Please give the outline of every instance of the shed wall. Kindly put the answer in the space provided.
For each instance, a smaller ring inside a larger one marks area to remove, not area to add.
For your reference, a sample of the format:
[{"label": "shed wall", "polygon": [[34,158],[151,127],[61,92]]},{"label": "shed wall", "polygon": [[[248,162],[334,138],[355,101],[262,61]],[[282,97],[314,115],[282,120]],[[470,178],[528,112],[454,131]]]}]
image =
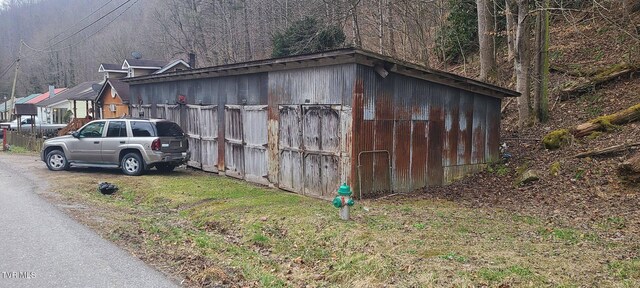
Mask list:
[{"label": "shed wall", "polygon": [[[204,168],[210,157],[218,158],[215,167],[209,166],[207,170],[263,184],[272,184],[299,193],[316,197],[327,198],[333,195],[341,183],[350,181],[350,159],[351,109],[356,63],[330,66],[307,68],[234,76],[131,85],[131,102],[150,106],[148,116],[162,118],[170,118],[179,123],[189,135],[192,154],[201,157],[190,162],[191,167]],[[206,153],[212,149],[203,146],[207,142],[202,137],[207,134],[204,130],[213,130],[206,125],[193,123],[205,119],[202,109],[196,109],[198,105],[207,106],[217,118],[217,137],[208,134],[209,146],[214,140],[217,146],[217,153]],[[179,94],[186,97],[187,105],[181,107],[177,117],[169,117],[167,108],[176,103]],[[286,121],[285,126],[280,126],[280,119],[283,112],[298,121]],[[283,170],[300,172],[299,179],[291,179],[291,174],[280,175]],[[284,147],[279,143],[289,143],[290,147]],[[282,178],[287,182],[280,185]]]},{"label": "shed wall", "polygon": [[447,184],[458,178],[482,169],[486,163],[498,158],[501,99],[485,96],[407,76],[391,73],[386,78],[382,78],[370,67],[359,65],[357,69],[357,78],[354,92],[353,113],[353,132],[354,136],[352,170],[357,180],[356,189],[365,198],[395,192],[409,192],[429,186]]}]

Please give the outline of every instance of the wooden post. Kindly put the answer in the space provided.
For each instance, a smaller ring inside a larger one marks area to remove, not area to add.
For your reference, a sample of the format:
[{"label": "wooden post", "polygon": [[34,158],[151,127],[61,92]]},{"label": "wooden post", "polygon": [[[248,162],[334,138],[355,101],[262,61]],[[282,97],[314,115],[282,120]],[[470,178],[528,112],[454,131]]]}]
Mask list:
[{"label": "wooden post", "polygon": [[77,113],[76,100],[73,100],[73,111],[74,119],[78,118],[77,117]]}]

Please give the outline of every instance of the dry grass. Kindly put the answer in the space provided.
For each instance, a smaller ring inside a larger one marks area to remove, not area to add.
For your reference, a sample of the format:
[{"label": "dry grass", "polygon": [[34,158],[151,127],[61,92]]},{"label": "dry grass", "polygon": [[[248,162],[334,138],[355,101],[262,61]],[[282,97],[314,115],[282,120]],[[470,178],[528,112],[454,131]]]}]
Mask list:
[{"label": "dry grass", "polygon": [[[640,282],[638,260],[617,258],[618,252],[634,248],[603,240],[575,228],[551,226],[537,218],[491,209],[469,209],[449,201],[397,199],[358,201],[352,213],[353,221],[341,222],[336,209],[327,202],[198,172],[181,170],[170,175],[150,175],[139,177],[125,177],[116,172],[89,172],[83,170],[65,173],[64,181],[54,182],[65,202],[80,203],[71,212],[104,236],[118,243],[147,262],[193,286],[221,285],[226,286],[298,287],[305,286],[382,287],[501,286],[535,287],[550,286],[637,286]],[[97,181],[109,181],[119,185],[122,189],[114,196],[103,196],[96,191]],[[615,224],[602,229],[616,229]]]}]

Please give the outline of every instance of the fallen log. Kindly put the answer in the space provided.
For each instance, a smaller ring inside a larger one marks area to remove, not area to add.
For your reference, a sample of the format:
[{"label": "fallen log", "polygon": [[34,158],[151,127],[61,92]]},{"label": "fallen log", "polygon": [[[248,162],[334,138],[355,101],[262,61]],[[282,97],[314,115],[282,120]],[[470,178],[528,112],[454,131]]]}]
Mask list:
[{"label": "fallen log", "polygon": [[583,158],[588,157],[601,156],[613,154],[625,151],[627,151],[634,148],[640,147],[640,142],[634,142],[636,143],[631,143],[616,145],[601,149],[580,153],[574,156],[576,158]]},{"label": "fallen log", "polygon": [[578,138],[586,136],[596,131],[609,131],[616,128],[617,125],[621,125],[639,120],[640,118],[640,104],[637,104],[622,111],[609,115],[602,116],[585,123],[579,125],[572,129],[572,134]]},{"label": "fallen log", "polygon": [[618,172],[621,177],[626,180],[632,182],[640,182],[640,153],[633,156],[618,167]]},{"label": "fallen log", "polygon": [[622,63],[607,68],[591,77],[587,77],[581,78],[581,80],[566,87],[561,89],[558,93],[558,97],[563,101],[573,98],[573,96],[581,94],[592,90],[598,86],[606,83],[619,77],[627,75],[640,70],[640,67],[634,66],[626,63]]}]

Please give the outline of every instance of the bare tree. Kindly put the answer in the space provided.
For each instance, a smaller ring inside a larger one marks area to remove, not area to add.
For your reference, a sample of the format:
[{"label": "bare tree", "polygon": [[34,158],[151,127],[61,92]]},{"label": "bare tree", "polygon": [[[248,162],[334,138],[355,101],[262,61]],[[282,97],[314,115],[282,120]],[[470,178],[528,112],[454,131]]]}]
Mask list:
[{"label": "bare tree", "polygon": [[530,58],[529,53],[530,39],[529,30],[530,32],[529,9],[529,0],[517,0],[518,18],[514,44],[515,60],[514,64],[517,78],[516,82],[517,91],[521,93],[521,95],[518,99],[518,125],[522,128],[529,124],[530,118],[530,81],[529,77],[530,71]]},{"label": "bare tree", "polygon": [[480,54],[480,67],[481,65],[479,80],[484,81],[494,81],[496,76],[496,63],[494,41],[495,34],[493,12],[493,4],[491,0],[476,0],[477,7],[478,23],[479,50]]}]

